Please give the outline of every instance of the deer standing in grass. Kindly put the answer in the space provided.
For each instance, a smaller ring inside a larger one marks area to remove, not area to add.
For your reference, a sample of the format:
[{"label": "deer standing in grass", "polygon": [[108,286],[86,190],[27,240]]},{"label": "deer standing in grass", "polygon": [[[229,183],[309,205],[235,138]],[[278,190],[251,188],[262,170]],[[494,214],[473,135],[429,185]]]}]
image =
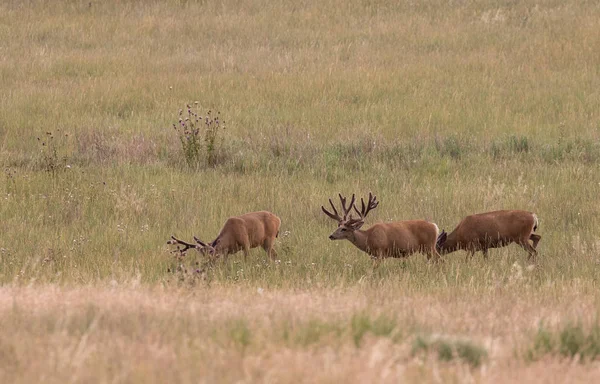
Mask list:
[{"label": "deer standing in grass", "polygon": [[212,259],[220,256],[227,257],[227,255],[239,252],[240,250],[244,252],[244,260],[246,260],[248,255],[249,249],[262,246],[269,257],[273,260],[278,256],[273,247],[275,239],[278,235],[281,223],[281,221],[275,214],[265,211],[259,211],[228,218],[216,239],[209,243],[205,243],[195,236],[194,237],[196,244],[189,243],[172,236],[167,244],[182,245],[183,249],[178,246],[178,250],[182,255],[190,248],[197,249],[202,255],[208,255]]},{"label": "deer standing in grass", "polygon": [[[370,255],[374,262],[374,267],[378,266],[382,259],[387,257],[402,258],[417,252],[425,253],[429,261],[432,257],[436,262],[440,260],[440,256],[436,249],[436,240],[438,236],[439,230],[436,224],[423,220],[414,220],[383,223],[377,223],[365,230],[359,229],[364,225],[364,221],[369,212],[378,206],[376,197],[369,193],[368,204],[361,197],[361,212],[355,207],[355,198],[353,194],[350,203],[346,208],[346,198],[339,195],[342,207],[342,217],[338,212],[331,199],[329,200],[333,213],[328,211],[322,206],[322,211],[329,217],[338,222],[338,228],[328,237],[332,240],[338,240],[347,239],[358,248]],[[354,208],[359,218],[353,218],[350,212]]]},{"label": "deer standing in grass", "polygon": [[[518,210],[503,210],[471,215],[464,218],[453,231],[449,234],[444,231],[439,235],[436,246],[439,253],[445,254],[460,250],[467,250],[467,261],[478,251],[482,251],[484,258],[487,258],[489,249],[502,247],[514,242],[520,246],[528,252],[528,260],[535,259],[537,254],[536,247],[542,237],[534,233],[537,229],[539,222],[536,214],[531,212]],[[529,243],[530,239],[533,244]]]}]

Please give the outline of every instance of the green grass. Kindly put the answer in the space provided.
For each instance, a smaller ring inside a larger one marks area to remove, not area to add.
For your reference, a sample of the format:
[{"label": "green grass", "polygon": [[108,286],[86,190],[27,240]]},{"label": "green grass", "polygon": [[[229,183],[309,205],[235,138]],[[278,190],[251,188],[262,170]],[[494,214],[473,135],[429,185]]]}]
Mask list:
[{"label": "green grass", "polygon": [[528,360],[536,361],[547,355],[557,355],[568,359],[576,358],[581,362],[592,361],[596,360],[600,354],[600,326],[596,323],[588,329],[579,322],[577,323],[567,323],[559,329],[551,330],[541,325],[535,335],[532,346],[526,351],[525,356]]},{"label": "green grass", "polygon": [[474,367],[480,366],[487,357],[487,352],[484,348],[473,343],[467,340],[455,340],[440,338],[434,338],[418,336],[413,340],[412,354],[417,355],[423,353],[427,354],[431,352],[436,352],[438,360],[448,362],[457,359],[464,361]]},{"label": "green grass", "polygon": [[[503,348],[521,348],[540,318],[557,319],[558,329],[544,330],[534,342],[534,356],[591,356],[589,319],[582,317],[582,326],[560,327],[572,318],[570,302],[582,300],[589,315],[598,313],[600,231],[600,92],[600,7],[593,1],[370,2],[366,1],[232,1],[6,1],[0,3],[0,90],[0,201],[0,286],[16,290],[34,287],[42,298],[47,290],[62,289],[57,304],[73,291],[128,286],[150,296],[163,289],[167,301],[218,291],[228,317],[204,320],[212,349],[197,351],[198,338],[183,318],[172,334],[166,320],[148,325],[156,335],[169,334],[183,345],[155,336],[152,351],[134,324],[146,324],[139,312],[128,313],[120,330],[116,320],[96,335],[102,316],[90,308],[65,315],[58,306],[43,325],[63,332],[74,351],[88,331],[99,342],[119,332],[157,366],[138,366],[129,377],[122,365],[101,354],[88,356],[79,367],[112,367],[133,381],[164,378],[155,368],[180,356],[190,365],[200,356],[216,358],[218,368],[193,371],[211,378],[267,380],[259,368],[232,369],[223,356],[232,356],[238,367],[259,361],[274,369],[273,381],[292,380],[310,364],[327,360],[327,346],[336,345],[349,377],[325,370],[324,380],[362,379],[352,368],[367,360],[381,372],[397,372],[377,365],[379,349],[405,362],[409,358],[399,352],[417,331],[452,335],[473,333],[473,345],[484,345],[495,368],[509,363],[489,347],[488,337],[498,337]],[[533,210],[540,219],[538,264],[529,267],[524,250],[512,245],[466,261],[463,253],[450,254],[440,266],[427,264],[423,255],[385,262],[374,270],[368,257],[348,243],[327,240],[336,225],[319,208],[338,194],[366,196],[371,190],[381,203],[364,226],[380,221],[427,218],[448,232],[467,214],[499,209]],[[270,263],[261,249],[252,250],[247,263],[239,254],[196,274],[205,261],[192,251],[178,263],[166,242],[172,236],[212,240],[228,217],[256,210],[271,210],[283,220],[276,246],[280,261]],[[203,112],[218,111],[226,129],[197,135],[191,148],[182,147],[181,137],[172,126],[188,103]],[[19,340],[0,341],[0,355],[20,368],[4,382],[27,377],[27,362],[40,360],[26,331]],[[260,289],[287,298],[298,294],[311,296],[283,314],[265,304],[250,315],[237,314],[245,296]],[[435,351],[471,367],[487,364],[472,348],[448,341]],[[313,308],[298,322],[298,313],[332,290],[339,296],[323,305],[352,307],[342,315],[319,316]],[[523,313],[514,330],[489,325],[481,313],[519,317],[512,312]],[[60,346],[53,361],[67,377],[75,369],[61,353]],[[427,369],[411,377],[393,376],[400,381],[434,380]],[[458,317],[452,323],[427,309],[432,306]],[[443,379],[462,381],[448,365]],[[263,345],[275,356],[288,356],[280,360],[259,354]],[[517,298],[529,298],[533,313],[517,302]],[[379,305],[352,305],[367,296]],[[416,308],[398,313],[403,299]],[[74,319],[73,328],[60,322],[63,317]],[[372,375],[361,381],[381,381],[383,376]],[[183,371],[179,381],[196,381]],[[448,299],[463,307],[455,314]],[[494,313],[487,303],[504,305]],[[114,382],[119,372],[101,377]],[[9,310],[10,293],[1,308]],[[120,349],[124,362],[131,351]],[[26,327],[36,328],[36,317]]]}]

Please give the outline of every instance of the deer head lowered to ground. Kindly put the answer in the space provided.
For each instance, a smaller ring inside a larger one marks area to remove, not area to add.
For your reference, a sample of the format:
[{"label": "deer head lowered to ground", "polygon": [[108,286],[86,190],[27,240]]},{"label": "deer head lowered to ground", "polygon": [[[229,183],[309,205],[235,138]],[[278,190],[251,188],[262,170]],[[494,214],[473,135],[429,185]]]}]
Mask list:
[{"label": "deer head lowered to ground", "polygon": [[[171,236],[171,240],[167,242],[169,244],[178,245],[178,250],[182,255],[189,249],[196,249],[202,254],[215,258],[221,256],[225,257],[243,250],[245,261],[250,249],[260,246],[264,249],[269,257],[273,260],[278,256],[273,248],[274,241],[278,235],[281,223],[281,221],[275,214],[265,211],[259,211],[228,218],[217,237],[211,243],[206,243],[194,236],[195,244],[186,242]],[[179,248],[180,244],[183,248]]]},{"label": "deer head lowered to ground", "polygon": [[486,259],[488,254],[488,249],[502,247],[514,242],[520,246],[528,252],[528,260],[537,257],[536,247],[542,237],[534,233],[537,229],[539,222],[536,214],[531,212],[518,210],[503,210],[471,215],[464,218],[450,234],[443,231],[439,236],[436,246],[441,255],[459,250],[467,250],[467,259],[473,256],[475,252],[481,251]]},{"label": "deer head lowered to ground", "polygon": [[[332,240],[339,240],[346,239],[363,251],[369,254],[374,261],[376,266],[385,257],[406,257],[417,251],[426,254],[428,261],[433,257],[434,261],[440,261],[440,256],[436,250],[436,240],[438,236],[439,230],[436,224],[423,220],[413,220],[381,223],[377,223],[365,230],[361,230],[365,219],[369,212],[378,206],[377,198],[370,193],[366,206],[362,197],[360,212],[355,205],[355,194],[351,199],[350,204],[346,207],[346,198],[339,195],[342,207],[342,217],[338,212],[331,199],[329,201],[333,212],[328,211],[322,206],[322,211],[329,217],[338,222],[338,228],[328,237]],[[358,215],[358,218],[353,218],[350,212],[353,208]]]}]

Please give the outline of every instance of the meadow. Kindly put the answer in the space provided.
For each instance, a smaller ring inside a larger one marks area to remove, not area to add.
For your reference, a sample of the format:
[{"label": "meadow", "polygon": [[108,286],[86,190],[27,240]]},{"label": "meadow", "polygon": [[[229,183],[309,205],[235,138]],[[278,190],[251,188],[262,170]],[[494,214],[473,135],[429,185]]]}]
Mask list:
[{"label": "meadow", "polygon": [[[600,377],[599,277],[600,273],[600,7],[596,1],[343,1],[289,0],[7,1],[0,3],[0,248],[0,382],[8,382],[460,382],[592,382]],[[498,209],[523,209],[535,212],[540,220],[537,264],[528,264],[526,253],[515,244],[466,261],[464,252],[450,253],[440,265],[428,264],[423,255],[384,262],[374,270],[368,257],[349,243],[327,240],[337,225],[319,209],[338,194],[365,196],[372,190],[380,202],[366,222],[424,218],[449,231],[467,214]],[[239,253],[197,274],[203,258],[191,252],[179,260],[166,243],[169,237],[213,239],[227,217],[256,210],[271,210],[282,219],[277,262],[268,261],[262,249],[253,249],[247,262]],[[189,140],[179,127],[188,115],[187,109],[214,123]]]}]

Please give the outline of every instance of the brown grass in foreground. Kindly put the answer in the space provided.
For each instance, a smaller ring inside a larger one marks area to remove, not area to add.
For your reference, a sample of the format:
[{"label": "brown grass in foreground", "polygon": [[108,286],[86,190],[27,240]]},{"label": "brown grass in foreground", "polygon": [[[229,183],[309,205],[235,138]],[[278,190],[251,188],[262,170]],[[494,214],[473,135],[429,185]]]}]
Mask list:
[{"label": "brown grass in foreground", "polygon": [[[396,382],[526,382],[589,382],[600,377],[600,366],[596,363],[585,364],[549,358],[530,364],[520,354],[529,344],[540,321],[550,325],[577,318],[587,325],[592,322],[597,312],[597,296],[576,285],[527,293],[522,290],[500,289],[482,293],[440,291],[428,294],[410,293],[406,295],[383,282],[379,288],[355,287],[346,289],[297,291],[271,291],[248,287],[216,287],[191,290],[118,286],[66,288],[51,285],[32,287],[7,286],[0,289],[0,381],[5,382]],[[478,368],[460,360],[442,362],[434,356],[413,356],[412,346],[416,335],[468,340],[486,349],[487,357]],[[389,319],[393,329],[385,335],[376,335],[375,328],[357,336],[357,319]]]}]

